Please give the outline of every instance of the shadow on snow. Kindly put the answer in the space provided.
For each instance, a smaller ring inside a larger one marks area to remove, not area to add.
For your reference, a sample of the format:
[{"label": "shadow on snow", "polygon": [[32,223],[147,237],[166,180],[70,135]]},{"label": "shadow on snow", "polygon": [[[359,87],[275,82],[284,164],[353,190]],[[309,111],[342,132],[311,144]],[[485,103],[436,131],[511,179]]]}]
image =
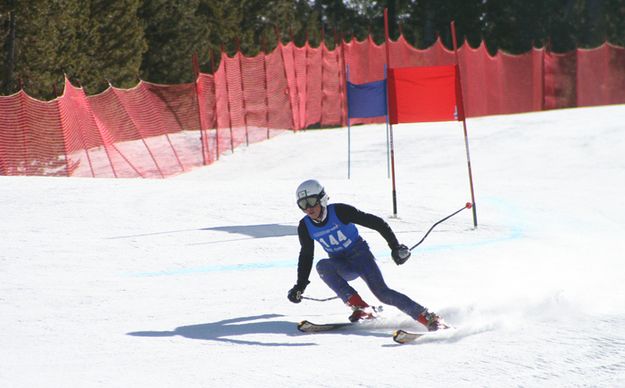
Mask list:
[{"label": "shadow on snow", "polygon": [[235,337],[258,334],[268,334],[285,335],[297,337],[308,337],[331,334],[373,336],[389,338],[388,334],[377,333],[360,330],[343,329],[325,333],[308,334],[299,332],[296,323],[282,320],[270,320],[284,316],[277,314],[266,314],[253,316],[228,319],[210,323],[182,326],[178,327],[171,331],[139,331],[126,333],[128,335],[142,337],[168,337],[179,336],[191,339],[217,341],[245,345],[278,346],[309,346],[318,344],[310,342],[265,342],[239,339]]},{"label": "shadow on snow", "polygon": [[216,242],[233,241],[251,238],[265,238],[276,237],[293,236],[297,235],[297,226],[292,225],[274,224],[258,224],[256,225],[240,225],[224,226],[177,230],[121,236],[108,237],[108,239],[118,239],[142,237],[162,235],[198,231],[217,231],[247,236],[247,238],[242,238],[231,240],[216,241]]}]

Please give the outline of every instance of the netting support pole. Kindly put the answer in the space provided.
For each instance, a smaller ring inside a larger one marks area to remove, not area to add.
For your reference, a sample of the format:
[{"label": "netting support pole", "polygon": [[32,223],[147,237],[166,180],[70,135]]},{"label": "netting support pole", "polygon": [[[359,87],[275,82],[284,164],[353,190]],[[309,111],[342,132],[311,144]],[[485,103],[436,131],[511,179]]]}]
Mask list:
[{"label": "netting support pole", "polygon": [[249,146],[249,139],[247,119],[247,115],[246,102],[244,82],[243,68],[243,64],[241,59],[242,55],[240,48],[240,41],[237,37],[237,52],[239,68],[240,75],[241,95],[243,113],[243,117],[245,129],[246,146]]},{"label": "netting support pole", "polygon": [[198,57],[197,52],[193,54],[192,61],[194,74],[195,76],[194,89],[196,97],[196,102],[198,113],[198,121],[199,125],[203,165],[208,165],[206,156],[207,152],[207,146],[204,134],[202,123],[202,113],[200,99],[200,94],[198,84],[199,83],[200,71]]},{"label": "netting support pole", "polygon": [[280,31],[276,25],[274,28],[276,35],[277,40],[277,44],[276,49],[279,49],[283,67],[283,71],[285,79],[286,85],[286,89],[285,93],[288,97],[289,105],[291,114],[292,128],[294,131],[297,130],[297,126],[295,122],[294,112],[293,107],[288,80],[288,75],[283,51],[283,47],[282,42],[280,38]]},{"label": "netting support pole", "polygon": [[226,91],[226,96],[228,115],[229,126],[230,134],[230,138],[231,152],[234,153],[233,138],[232,119],[231,114],[230,99],[228,83],[227,68],[227,55],[224,51],[223,45],[222,44],[221,53],[221,60],[224,70],[224,75]]},{"label": "netting support pole", "polygon": [[[116,170],[107,145],[106,139],[103,133],[103,129],[99,125],[90,103],[87,97],[83,88],[81,88],[81,101],[84,101],[88,111],[89,116],[91,117],[97,129],[99,137],[106,154],[112,171],[115,178],[119,178]],[[66,75],[65,78],[65,89],[67,89],[69,82]],[[115,150],[119,153],[117,149]],[[131,165],[131,167],[135,167]],[[86,150],[86,144],[85,147]]]},{"label": "netting support pole", "polygon": [[[21,79],[18,80],[19,86],[19,113],[18,126],[20,134],[21,134],[23,150],[22,158],[24,161],[25,166],[24,169],[25,175],[31,175],[30,170],[30,163],[28,163],[28,151],[30,147],[28,140],[27,132],[30,128],[24,123],[27,122],[27,116],[25,110],[25,104],[26,94],[22,87],[22,83]],[[19,161],[15,160],[16,168],[16,172],[19,172]]]},{"label": "netting support pole", "polygon": [[213,112],[213,121],[212,126],[215,130],[216,160],[219,160],[220,153],[220,149],[219,138],[220,140],[219,132],[217,114],[217,87],[215,73],[214,54],[212,50],[210,52],[210,60],[211,72],[213,75],[213,108],[212,106]]},{"label": "netting support pole", "polygon": [[[67,143],[63,124],[61,114],[61,109],[58,98],[54,103],[55,106],[58,112],[58,115],[57,115],[59,123],[58,123],[61,130],[63,141],[63,150],[65,158],[65,162],[67,174],[66,176],[69,177],[70,175],[70,170],[69,159],[67,149]],[[93,170],[91,167],[92,173],[93,176]]]},{"label": "netting support pole", "polygon": [[266,53],[266,44],[263,39],[263,75],[265,95],[265,100],[264,98],[265,106],[265,114],[266,136],[268,140],[270,137],[270,132],[269,125],[270,121],[269,102],[269,97],[267,69],[266,58],[267,58]]},{"label": "netting support pole", "polygon": [[145,178],[144,174],[141,173],[131,162],[115,145],[116,144],[112,144],[113,149],[119,154],[122,158],[141,178]]},{"label": "netting support pole", "polygon": [[[65,132],[66,127],[63,120],[64,115],[61,111],[63,110],[63,106],[60,99],[57,99],[56,105],[59,112],[59,123],[63,133],[64,150],[66,159],[67,177],[71,176],[69,160],[67,149],[67,143],[66,130]],[[95,176],[93,165],[90,157],[88,151],[82,130],[82,126],[79,126],[77,133],[77,135],[85,152],[86,157],[93,177]]]},{"label": "netting support pole", "polygon": [[123,100],[119,98],[117,90],[112,86],[109,81],[109,87],[113,92],[114,95],[124,110],[124,112],[129,119],[132,125],[136,130],[139,135],[141,140],[154,164],[159,173],[160,177],[164,179],[165,177],[161,168],[158,163],[157,159],[147,143],[146,138],[140,129],[141,128],[135,121],[129,112]]}]

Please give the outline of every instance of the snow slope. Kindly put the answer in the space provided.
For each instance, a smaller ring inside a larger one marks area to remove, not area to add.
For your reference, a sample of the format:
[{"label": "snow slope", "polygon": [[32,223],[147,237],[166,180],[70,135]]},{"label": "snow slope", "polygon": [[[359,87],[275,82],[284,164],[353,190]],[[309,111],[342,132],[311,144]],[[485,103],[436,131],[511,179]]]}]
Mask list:
[{"label": "snow slope", "polygon": [[[381,319],[369,326],[324,334],[304,335],[295,329],[301,319],[323,322],[345,320],[350,311],[338,301],[289,303],[285,294],[295,281],[298,244],[295,228],[302,214],[294,204],[294,191],[300,181],[313,177],[322,181],[333,202],[346,202],[386,218],[404,244],[415,244],[433,223],[463,206],[470,198],[462,127],[458,122],[394,126],[399,218],[392,218],[391,182],[387,175],[385,126],[352,127],[351,180],[347,179],[347,129],[314,130],[286,135],[236,151],[213,165],[167,180],[0,177],[0,387],[414,387],[625,386],[625,126],[625,105],[470,119],[468,123],[479,227],[473,229],[471,211],[464,211],[436,228],[403,267],[394,264],[382,238],[371,230],[359,229],[374,251],[388,284],[445,317],[457,330],[437,333],[409,345],[395,345],[390,336],[395,328],[421,329],[395,308],[387,307]],[[305,295],[320,298],[333,296],[314,271]],[[361,280],[352,283],[369,303],[377,303]]]}]

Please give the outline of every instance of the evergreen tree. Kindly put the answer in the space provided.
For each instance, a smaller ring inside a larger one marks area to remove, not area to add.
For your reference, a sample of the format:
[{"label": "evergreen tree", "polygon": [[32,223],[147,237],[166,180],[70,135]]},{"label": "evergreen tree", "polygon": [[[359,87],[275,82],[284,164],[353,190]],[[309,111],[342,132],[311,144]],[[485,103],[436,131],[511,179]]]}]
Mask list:
[{"label": "evergreen tree", "polygon": [[191,82],[194,78],[192,66],[192,57],[195,52],[201,57],[207,56],[209,44],[209,28],[210,24],[199,16],[200,0],[191,0],[174,2],[167,0],[144,1],[139,11],[139,17],[143,20],[148,48],[144,54],[141,69],[142,78],[156,83],[170,83]]},{"label": "evergreen tree", "polygon": [[84,8],[83,1],[79,0],[51,0],[52,8],[50,16],[50,20],[54,20],[54,25],[59,32],[61,38],[56,46],[56,55],[57,61],[54,65],[54,85],[57,93],[62,93],[64,82],[64,75],[67,75],[70,79],[75,78],[77,80],[79,74],[87,74],[90,70],[92,59],[88,53],[84,51],[81,43],[87,35],[87,30],[89,14]]},{"label": "evergreen tree", "polygon": [[239,2],[234,0],[199,0],[198,16],[202,23],[209,27],[204,38],[208,45],[206,49],[208,53],[200,55],[200,64],[203,71],[208,71],[210,55],[215,59],[214,63],[215,71],[219,63],[219,57],[222,47],[228,52],[232,54],[236,51],[236,41],[239,36],[239,30],[242,16],[239,11],[240,7]]},{"label": "evergreen tree", "polygon": [[607,16],[604,9],[604,0],[588,0],[579,5],[579,23],[577,40],[579,48],[580,47],[588,48],[600,46],[607,38],[607,27],[608,23]]},{"label": "evergreen tree", "polygon": [[[449,50],[453,47],[451,33],[451,21],[455,22],[458,44],[462,45],[466,37],[471,45],[476,46],[480,43],[481,39],[485,4],[489,2],[488,0],[442,0],[438,1],[426,0],[417,1],[410,14],[417,24],[421,24],[423,29],[422,38],[421,42],[418,46],[423,48],[431,46],[439,35],[442,41]],[[418,15],[422,15],[419,19]]]},{"label": "evergreen tree", "polygon": [[16,23],[15,6],[14,1],[8,1],[5,3],[0,3],[0,57],[2,60],[2,66],[0,69],[0,93],[5,94],[10,94],[15,88],[15,82],[13,73],[15,65],[15,53]]},{"label": "evergreen tree", "polygon": [[546,42],[546,34],[549,27],[545,24],[549,17],[544,13],[548,12],[549,6],[545,0],[527,0],[523,3],[489,1],[485,4],[484,27],[484,38],[491,54],[495,54],[499,49],[515,54],[526,52],[531,49],[533,45],[543,46]]},{"label": "evergreen tree", "polygon": [[369,22],[359,15],[356,8],[350,7],[350,3],[346,3],[339,0],[316,0],[312,7],[320,17],[320,23],[326,31],[334,31],[343,35],[346,40],[353,36],[359,39],[363,39],[368,35]]},{"label": "evergreen tree", "polygon": [[614,0],[604,2],[603,12],[605,15],[606,29],[605,33],[608,41],[625,48],[625,0]]},{"label": "evergreen tree", "polygon": [[[557,52],[567,52],[580,47],[595,47],[603,43],[607,34],[609,13],[602,0],[527,0],[523,2],[501,2],[490,0],[485,3],[486,9],[484,20],[484,29],[485,39],[491,52],[495,52],[499,49],[513,53],[521,53],[526,52],[533,46],[538,47],[547,46],[549,50]],[[609,4],[622,3],[624,0],[616,0]]]},{"label": "evergreen tree", "polygon": [[[293,39],[298,46],[302,46],[308,37],[314,45],[319,44],[320,28],[316,21],[311,19],[311,10],[307,1],[289,0],[245,0],[239,2],[238,13],[242,16],[237,25],[237,36],[240,40],[241,50],[248,55],[254,55],[259,52],[264,40],[271,44],[267,50],[274,48],[278,38],[289,40]],[[276,29],[280,33],[280,37],[275,37]],[[237,50],[232,44],[231,49]]]},{"label": "evergreen tree", "polygon": [[80,34],[81,38],[79,43],[80,51],[87,54],[90,59],[89,70],[77,75],[89,93],[101,92],[108,87],[108,82],[117,87],[126,88],[135,86],[138,82],[142,56],[147,48],[142,24],[137,14],[141,0],[120,0],[112,2],[105,0],[91,0],[88,7],[83,11],[88,12],[89,20]]},{"label": "evergreen tree", "polygon": [[[51,2],[44,0],[35,0],[28,2],[13,2],[4,10],[11,12],[14,19],[14,41],[5,43],[5,58],[13,57],[13,64],[9,61],[4,64],[6,80],[3,81],[3,92],[12,93],[18,90],[17,80],[21,81],[25,90],[32,96],[42,98],[48,98],[53,96],[54,72],[54,66],[58,61],[55,49],[59,41],[59,31],[48,21],[51,14]],[[8,53],[10,43],[12,53]]]},{"label": "evergreen tree", "polygon": [[549,43],[549,50],[556,52],[568,52],[577,48],[576,36],[578,35],[579,19],[579,3],[575,0],[567,0],[563,1],[551,0],[546,2],[543,15],[546,17],[542,20],[545,27],[544,37]]}]

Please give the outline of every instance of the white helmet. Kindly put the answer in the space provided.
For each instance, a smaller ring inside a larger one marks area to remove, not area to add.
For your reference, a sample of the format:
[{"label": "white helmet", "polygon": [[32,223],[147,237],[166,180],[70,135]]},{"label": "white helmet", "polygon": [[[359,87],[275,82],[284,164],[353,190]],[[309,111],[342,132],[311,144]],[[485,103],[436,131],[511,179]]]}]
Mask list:
[{"label": "white helmet", "polygon": [[[312,200],[316,199],[320,203],[323,208],[327,207],[327,203],[329,198],[325,191],[323,187],[317,180],[311,179],[303,182],[299,185],[296,191],[296,201],[301,210],[305,210],[307,206],[305,199],[311,198]],[[314,206],[314,204],[308,201],[308,206]]]}]

